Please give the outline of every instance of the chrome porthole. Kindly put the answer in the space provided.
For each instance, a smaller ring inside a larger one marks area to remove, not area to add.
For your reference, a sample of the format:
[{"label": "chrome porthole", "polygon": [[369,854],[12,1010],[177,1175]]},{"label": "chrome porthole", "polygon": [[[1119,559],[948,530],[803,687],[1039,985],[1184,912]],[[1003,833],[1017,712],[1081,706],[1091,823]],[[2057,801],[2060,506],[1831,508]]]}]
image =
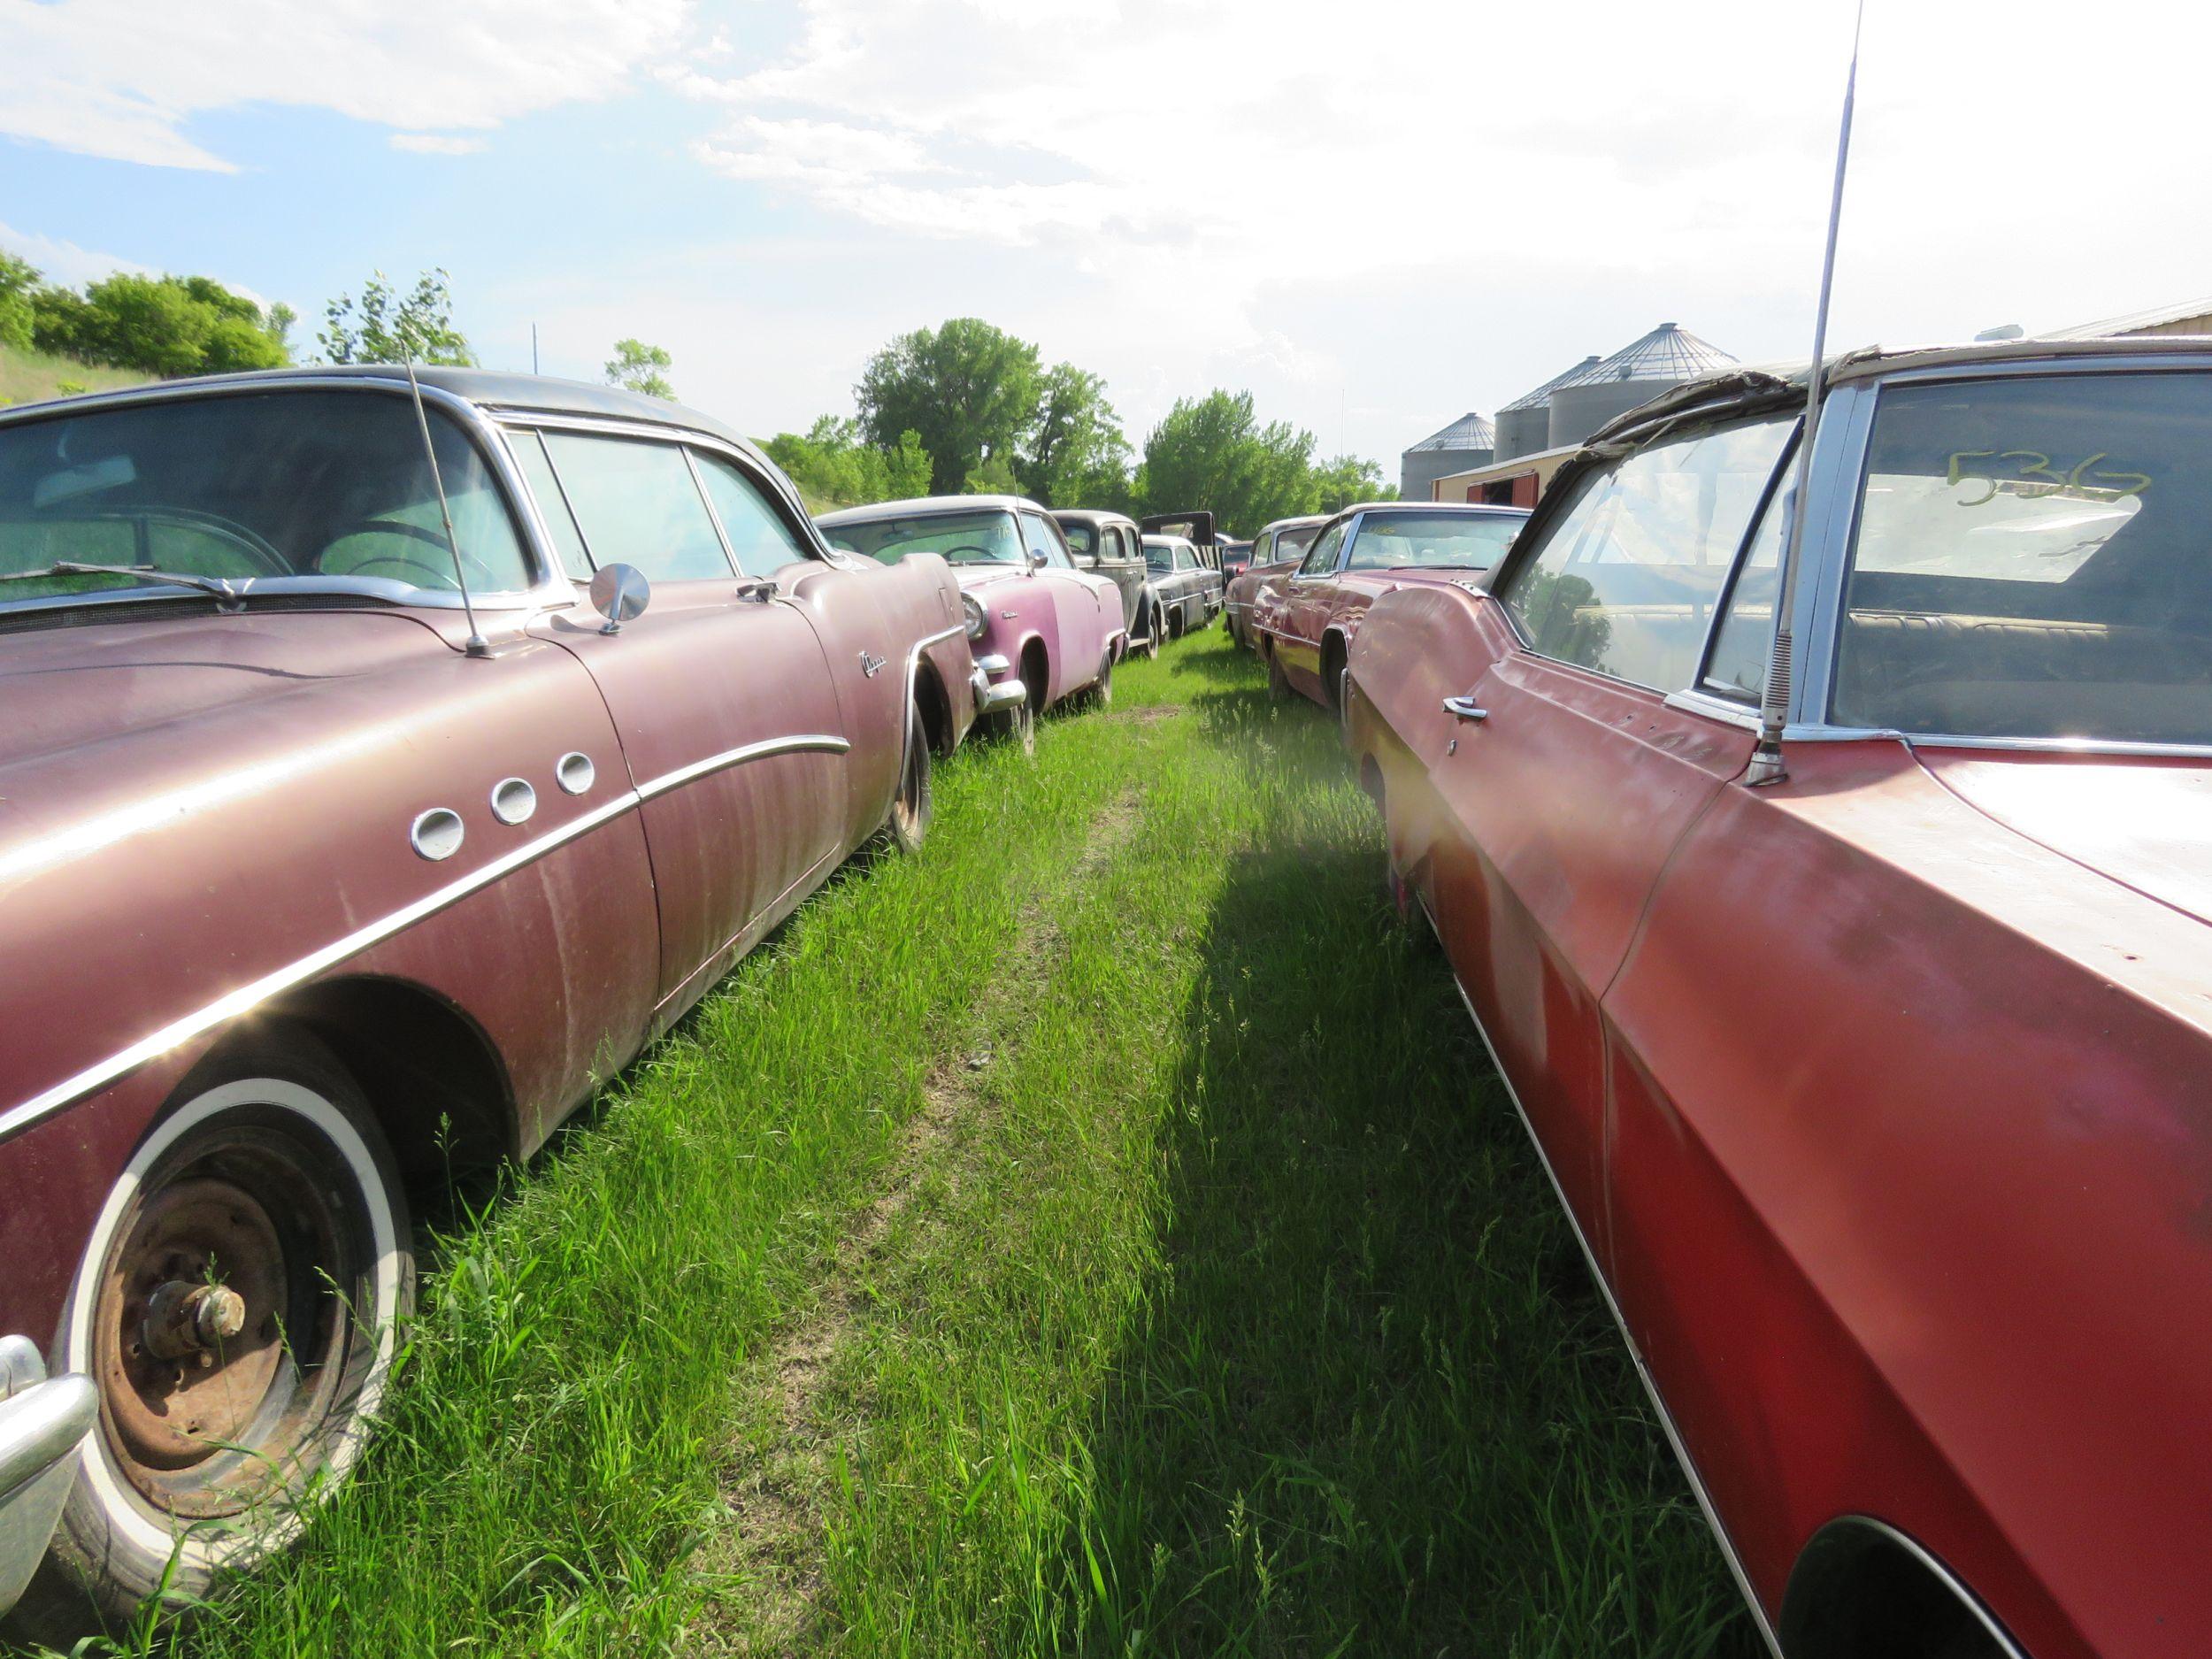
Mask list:
[{"label": "chrome porthole", "polygon": [[572,795],[580,795],[588,792],[595,780],[595,767],[589,757],[580,752],[572,751],[561,757],[557,764],[556,777],[561,790]]},{"label": "chrome porthole", "polygon": [[511,826],[522,824],[535,812],[537,803],[534,789],[528,782],[519,777],[511,777],[503,780],[495,787],[490,798],[492,814],[502,824]]},{"label": "chrome porthole", "polygon": [[410,842],[415,851],[425,859],[435,862],[449,858],[459,849],[465,838],[465,825],[458,812],[442,807],[428,810],[419,815],[411,827]]}]

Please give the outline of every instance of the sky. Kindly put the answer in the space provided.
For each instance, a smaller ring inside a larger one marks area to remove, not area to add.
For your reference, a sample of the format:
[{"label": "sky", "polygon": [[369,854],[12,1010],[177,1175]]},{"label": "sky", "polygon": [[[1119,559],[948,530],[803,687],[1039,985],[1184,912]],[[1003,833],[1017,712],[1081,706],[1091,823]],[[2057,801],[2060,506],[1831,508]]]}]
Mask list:
[{"label": "sky", "polygon": [[[120,267],[207,274],[298,311],[308,352],[326,301],[380,268],[403,285],[433,265],[450,273],[458,321],[488,365],[527,369],[534,323],[544,372],[594,380],[620,336],[668,348],[682,398],[762,437],[845,412],[866,357],[898,333],[974,314],[1102,376],[1134,444],[1178,398],[1224,386],[1394,476],[1397,451],[1472,408],[1486,413],[1567,365],[1671,320],[1750,362],[1808,354],[1852,15],[1848,0],[1588,0],[1573,9],[1452,0],[0,0],[0,243],[72,283]],[[2212,12],[2133,0],[1868,0],[1831,345],[1955,340],[2000,324],[2052,328],[2212,293],[2212,216],[2199,212],[2211,141],[2195,132]]]}]

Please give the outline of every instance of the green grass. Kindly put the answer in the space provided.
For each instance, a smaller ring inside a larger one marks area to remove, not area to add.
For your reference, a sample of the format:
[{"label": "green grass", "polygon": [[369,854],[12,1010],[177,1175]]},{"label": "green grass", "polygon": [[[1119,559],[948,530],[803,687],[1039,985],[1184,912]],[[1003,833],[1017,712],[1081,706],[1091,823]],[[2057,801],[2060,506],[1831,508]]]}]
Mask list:
[{"label": "green grass", "polygon": [[968,750],[939,772],[936,826],[923,856],[848,869],[542,1158],[440,1244],[390,1420],[358,1479],[325,1510],[303,1547],[176,1635],[126,1644],[195,1655],[645,1653],[1432,1655],[1751,1654],[1755,1643],[1535,1161],[1461,1013],[1440,956],[1379,900],[1379,833],[1317,710],[1266,703],[1256,668],[1214,632],[1119,672],[1113,710],[1047,721],[1033,764],[1001,748]]},{"label": "green grass", "polygon": [[88,392],[142,384],[152,378],[136,372],[91,366],[65,357],[19,349],[0,344],[0,407],[43,400],[65,395],[65,386]]}]

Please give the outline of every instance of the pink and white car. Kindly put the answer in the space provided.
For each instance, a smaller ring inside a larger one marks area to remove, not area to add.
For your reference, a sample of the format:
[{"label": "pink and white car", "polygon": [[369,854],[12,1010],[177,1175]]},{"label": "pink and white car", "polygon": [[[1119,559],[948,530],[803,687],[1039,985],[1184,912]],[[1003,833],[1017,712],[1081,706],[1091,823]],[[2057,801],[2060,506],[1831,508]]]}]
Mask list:
[{"label": "pink and white car", "polygon": [[1081,693],[1102,703],[1110,697],[1111,667],[1127,649],[1127,636],[1119,590],[1112,579],[1077,569],[1062,532],[1044,508],[1025,497],[961,495],[903,500],[831,512],[816,521],[833,547],[891,565],[913,553],[936,553],[952,565],[962,591],[966,629],[977,665],[995,687],[1020,687],[1022,695],[986,699],[987,718],[995,729],[1031,747],[1036,717],[1064,698]]}]

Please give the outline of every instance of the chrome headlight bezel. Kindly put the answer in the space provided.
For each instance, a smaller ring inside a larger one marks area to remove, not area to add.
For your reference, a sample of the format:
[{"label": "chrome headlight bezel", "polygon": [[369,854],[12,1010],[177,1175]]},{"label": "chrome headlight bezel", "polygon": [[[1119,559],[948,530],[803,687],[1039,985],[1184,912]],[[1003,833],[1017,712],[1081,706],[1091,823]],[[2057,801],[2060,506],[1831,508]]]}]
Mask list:
[{"label": "chrome headlight bezel", "polygon": [[964,626],[966,637],[972,641],[979,641],[984,634],[987,624],[986,612],[979,602],[971,594],[963,591],[961,601],[964,621]]}]

